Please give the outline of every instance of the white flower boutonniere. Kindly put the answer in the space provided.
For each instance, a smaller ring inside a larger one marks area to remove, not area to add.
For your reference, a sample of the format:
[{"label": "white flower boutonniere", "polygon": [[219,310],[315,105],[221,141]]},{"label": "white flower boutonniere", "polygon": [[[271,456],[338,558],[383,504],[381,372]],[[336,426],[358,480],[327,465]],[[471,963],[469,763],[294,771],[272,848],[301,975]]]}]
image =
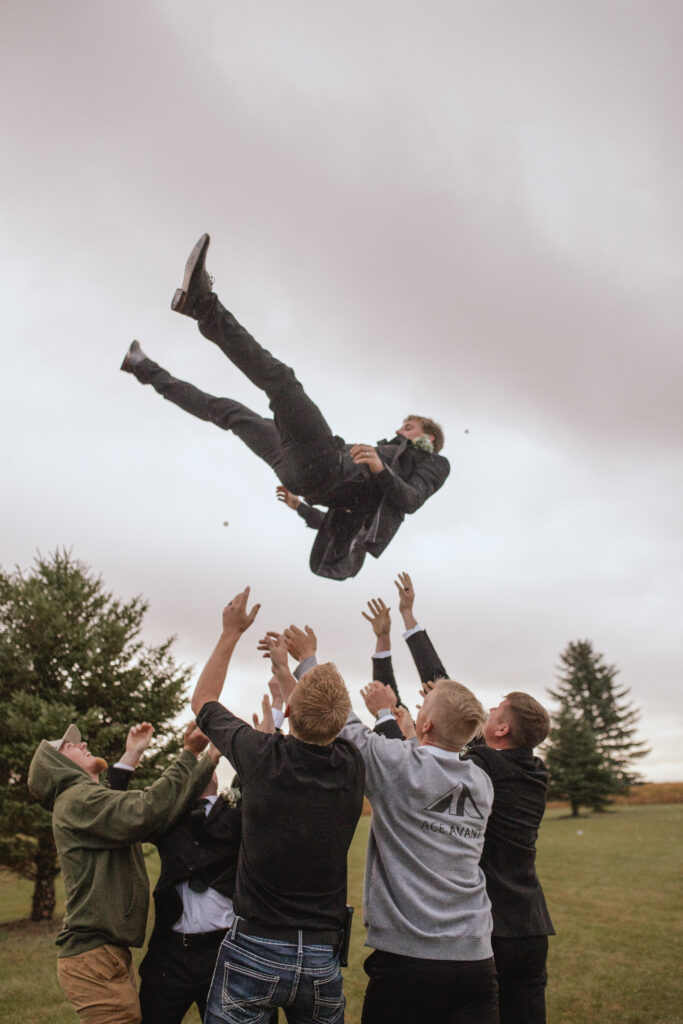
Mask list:
[{"label": "white flower boutonniere", "polygon": [[434,452],[434,445],[428,434],[423,434],[411,441],[412,445],[419,450],[425,451],[431,454]]},{"label": "white flower boutonniere", "polygon": [[231,807],[236,807],[242,801],[242,790],[236,787],[227,787],[219,792],[219,798],[225,801]]}]

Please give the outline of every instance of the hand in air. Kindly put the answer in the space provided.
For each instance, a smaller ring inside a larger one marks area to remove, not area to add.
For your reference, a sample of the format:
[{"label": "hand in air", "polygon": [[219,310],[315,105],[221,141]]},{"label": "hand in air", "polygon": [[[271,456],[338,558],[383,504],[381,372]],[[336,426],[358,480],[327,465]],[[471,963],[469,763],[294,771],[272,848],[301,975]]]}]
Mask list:
[{"label": "hand in air", "polygon": [[267,694],[263,696],[262,703],[262,710],[263,718],[259,722],[258,714],[254,713],[252,717],[254,729],[261,732],[274,734],[276,732],[272,712],[272,706]]},{"label": "hand in air", "polygon": [[247,606],[251,587],[247,586],[244,591],[240,592],[224,609],[222,614],[223,628],[224,633],[242,635],[252,624],[260,608],[260,604],[255,604],[248,613]]},{"label": "hand in air", "polygon": [[301,662],[307,658],[314,656],[317,650],[317,638],[315,633],[311,627],[306,624],[303,630],[294,625],[290,625],[290,627],[284,630],[284,638],[288,653],[298,662]]},{"label": "hand in air", "polygon": [[291,492],[285,487],[283,485],[279,485],[276,489],[276,495],[278,500],[285,503],[289,508],[296,510],[301,502],[301,499],[296,495]]},{"label": "hand in air", "polygon": [[132,726],[129,730],[126,741],[125,749],[127,753],[132,754],[138,757],[147,749],[152,739],[154,732],[154,728],[149,722],[144,722]]},{"label": "hand in air", "polygon": [[183,749],[189,751],[197,757],[207,746],[209,742],[208,738],[196,725],[196,721],[192,720],[185,728],[183,736]]},{"label": "hand in air", "polygon": [[390,615],[390,609],[381,598],[368,600],[369,615],[364,610],[361,614],[372,626],[374,632],[377,637],[389,635],[391,626]]},{"label": "hand in air", "polygon": [[270,657],[274,674],[277,675],[278,670],[288,670],[287,659],[288,655],[286,646],[284,636],[274,631],[268,631],[264,637],[259,641],[257,649],[264,652],[263,657]]},{"label": "hand in air", "polygon": [[415,594],[411,579],[407,572],[398,573],[398,578],[394,582],[398,592],[399,598],[399,612],[402,614],[412,609],[413,603],[415,598]]},{"label": "hand in air", "polygon": [[382,683],[378,680],[374,680],[362,688],[360,692],[368,710],[372,715],[377,715],[380,710],[389,708],[393,711],[396,707],[397,702],[395,693],[391,687]]}]

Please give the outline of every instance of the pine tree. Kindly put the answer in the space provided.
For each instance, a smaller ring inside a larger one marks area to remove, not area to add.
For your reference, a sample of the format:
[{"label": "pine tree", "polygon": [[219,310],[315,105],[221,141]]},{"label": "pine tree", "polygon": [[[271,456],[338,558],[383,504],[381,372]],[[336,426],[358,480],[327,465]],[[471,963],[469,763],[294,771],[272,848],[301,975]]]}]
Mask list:
[{"label": "pine tree", "polygon": [[148,604],[140,597],[122,603],[105,590],[102,580],[64,550],[47,557],[38,555],[31,571],[0,572],[0,713],[5,731],[0,753],[0,863],[34,882],[31,920],[51,919],[55,907],[54,880],[59,871],[51,828],[51,816],[32,799],[26,785],[29,763],[40,740],[60,738],[69,722],[74,722],[95,753],[112,764],[123,752],[128,728],[134,722],[148,720],[155,726],[155,741],[136,776],[135,785],[144,785],[157,775],[179,748],[179,737],[171,722],[184,707],[184,691],[192,670],[177,664],[171,652],[173,637],[157,647],[146,647],[138,637]]},{"label": "pine tree", "polygon": [[585,718],[578,716],[569,708],[564,706],[556,717],[544,756],[550,774],[549,797],[569,800],[573,816],[578,816],[580,806],[588,806],[597,811],[605,810],[611,795],[618,789],[617,782],[598,751],[594,733]]},{"label": "pine tree", "polygon": [[[596,752],[605,771],[603,779],[603,796],[589,801],[595,810],[603,810],[609,793],[624,791],[640,779],[631,766],[632,761],[649,753],[645,742],[634,739],[640,714],[625,698],[630,690],[616,686],[617,667],[605,664],[602,654],[594,651],[590,640],[570,642],[560,656],[561,663],[558,689],[548,691],[560,704],[561,709],[549,742],[548,755],[550,762],[558,759],[551,752],[555,746],[559,750],[566,736],[581,739],[583,752],[587,754],[587,729],[592,735]],[[581,724],[581,734],[577,733],[577,722]],[[568,747],[565,756],[571,756]]]}]

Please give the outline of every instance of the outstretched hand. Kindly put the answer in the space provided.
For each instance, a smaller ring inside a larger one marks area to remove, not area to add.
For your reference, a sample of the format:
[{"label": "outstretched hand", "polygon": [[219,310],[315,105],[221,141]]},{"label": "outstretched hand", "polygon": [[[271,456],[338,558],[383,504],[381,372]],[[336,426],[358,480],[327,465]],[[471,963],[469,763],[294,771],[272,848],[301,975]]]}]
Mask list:
[{"label": "outstretched hand", "polygon": [[185,728],[183,736],[183,749],[188,751],[196,757],[206,748],[209,743],[209,739],[197,726],[194,719]]},{"label": "outstretched hand", "polygon": [[415,594],[411,579],[407,572],[398,573],[398,579],[394,580],[395,585],[398,591],[399,599],[399,611],[401,614],[412,609]]},{"label": "outstretched hand", "polygon": [[258,643],[257,649],[264,652],[263,657],[270,657],[274,674],[277,678],[278,670],[288,670],[287,659],[288,655],[286,646],[284,636],[274,631],[268,631],[264,637]]},{"label": "outstretched hand", "polygon": [[148,722],[144,722],[132,726],[129,730],[126,741],[125,752],[139,758],[143,752],[147,749],[152,739],[154,732],[154,727]]},{"label": "outstretched hand", "polygon": [[361,614],[372,626],[374,632],[377,637],[389,635],[391,626],[390,615],[390,609],[381,598],[368,600],[369,615],[364,610]]},{"label": "outstretched hand", "polygon": [[315,655],[317,650],[317,638],[315,633],[311,627],[305,624],[304,631],[294,625],[290,625],[283,634],[288,653],[298,662],[302,662],[307,658]]},{"label": "outstretched hand", "polygon": [[261,732],[275,734],[275,728],[271,703],[267,695],[264,695],[262,702],[262,710],[263,718],[260,722],[257,712],[252,715],[253,725],[256,730]]},{"label": "outstretched hand", "polygon": [[291,492],[285,487],[283,485],[279,485],[276,489],[276,495],[278,500],[285,503],[290,508],[296,510],[301,503],[301,499],[296,495]]},{"label": "outstretched hand", "polygon": [[395,693],[391,687],[382,683],[378,680],[374,680],[359,691],[369,712],[375,716],[383,709],[390,709],[393,711],[396,707],[397,702]]},{"label": "outstretched hand", "polygon": [[248,613],[247,604],[251,588],[248,586],[241,592],[224,608],[222,615],[223,629],[224,634],[239,636],[251,626],[260,608],[260,604],[255,604]]},{"label": "outstretched hand", "polygon": [[414,722],[407,708],[401,705],[395,709],[393,713],[405,739],[409,740],[417,736]]}]

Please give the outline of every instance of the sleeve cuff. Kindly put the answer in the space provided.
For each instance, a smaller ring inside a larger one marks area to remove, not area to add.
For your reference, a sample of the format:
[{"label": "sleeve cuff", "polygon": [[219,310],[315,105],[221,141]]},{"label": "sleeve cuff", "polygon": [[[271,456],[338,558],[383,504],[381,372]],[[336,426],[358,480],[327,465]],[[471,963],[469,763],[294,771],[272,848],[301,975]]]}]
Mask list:
[{"label": "sleeve cuff", "polygon": [[299,680],[302,675],[317,665],[317,659],[314,655],[304,659],[304,660],[299,663],[293,672],[295,679]]},{"label": "sleeve cuff", "polygon": [[373,659],[380,659],[387,658],[391,657],[391,650],[387,650],[389,651],[376,652],[372,654]]},{"label": "sleeve cuff", "polygon": [[404,640],[406,640],[413,635],[418,632],[425,631],[421,625],[417,624],[417,625],[406,631],[402,635]]},{"label": "sleeve cuff", "polygon": [[111,766],[114,768],[126,770],[127,771],[134,772],[135,768],[125,763],[121,762],[117,762]]},{"label": "sleeve cuff", "polygon": [[272,708],[272,713],[274,725],[276,729],[280,729],[283,723],[285,718],[284,711],[281,709]]},{"label": "sleeve cuff", "polygon": [[376,721],[379,722],[393,717],[392,711],[388,708],[384,708],[379,711],[376,717]]}]

